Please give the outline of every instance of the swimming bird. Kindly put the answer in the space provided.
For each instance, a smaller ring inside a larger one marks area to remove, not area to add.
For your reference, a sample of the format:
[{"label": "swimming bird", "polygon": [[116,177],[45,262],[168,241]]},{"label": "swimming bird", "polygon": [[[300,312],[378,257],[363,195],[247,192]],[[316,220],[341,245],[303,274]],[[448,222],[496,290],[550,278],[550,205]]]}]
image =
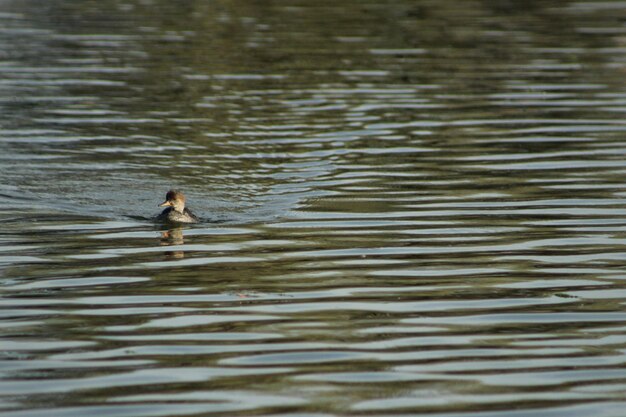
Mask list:
[{"label": "swimming bird", "polygon": [[193,214],[185,205],[186,199],[182,192],[175,190],[171,190],[167,192],[165,202],[159,204],[159,207],[167,207],[156,219],[159,221],[163,221],[175,223],[195,223],[199,221],[198,217]]}]

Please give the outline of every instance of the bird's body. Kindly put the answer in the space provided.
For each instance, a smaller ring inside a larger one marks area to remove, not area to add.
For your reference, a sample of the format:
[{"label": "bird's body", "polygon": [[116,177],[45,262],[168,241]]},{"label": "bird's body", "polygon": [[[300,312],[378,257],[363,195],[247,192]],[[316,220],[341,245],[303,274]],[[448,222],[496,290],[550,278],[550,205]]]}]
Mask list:
[{"label": "bird's body", "polygon": [[198,219],[189,209],[185,208],[182,214],[171,207],[167,207],[157,218],[158,221],[164,221],[178,223],[194,223],[198,222]]},{"label": "bird's body", "polygon": [[166,196],[166,201],[159,205],[168,207],[155,219],[158,221],[176,223],[195,223],[199,221],[198,217],[193,214],[189,209],[185,207],[185,197],[181,192],[174,190],[170,190]]}]

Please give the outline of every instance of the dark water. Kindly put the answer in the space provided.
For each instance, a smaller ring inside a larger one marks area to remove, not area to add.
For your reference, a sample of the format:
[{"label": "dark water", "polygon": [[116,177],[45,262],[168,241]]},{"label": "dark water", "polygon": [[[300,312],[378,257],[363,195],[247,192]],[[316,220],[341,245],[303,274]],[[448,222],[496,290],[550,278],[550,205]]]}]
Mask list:
[{"label": "dark water", "polygon": [[[624,1],[336,1],[0,0],[0,416],[184,416],[188,415],[377,416],[414,415],[508,417],[623,416],[626,397],[626,25]],[[168,188],[183,189],[203,223],[172,230],[150,221]]]}]

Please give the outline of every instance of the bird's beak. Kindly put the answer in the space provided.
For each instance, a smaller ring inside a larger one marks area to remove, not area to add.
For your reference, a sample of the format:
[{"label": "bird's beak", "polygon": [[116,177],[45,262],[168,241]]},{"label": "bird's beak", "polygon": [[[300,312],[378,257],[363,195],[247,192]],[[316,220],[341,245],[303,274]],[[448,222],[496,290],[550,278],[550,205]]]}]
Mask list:
[{"label": "bird's beak", "polygon": [[172,206],[172,203],[168,200],[166,200],[166,201],[158,205],[160,207],[168,206]]}]

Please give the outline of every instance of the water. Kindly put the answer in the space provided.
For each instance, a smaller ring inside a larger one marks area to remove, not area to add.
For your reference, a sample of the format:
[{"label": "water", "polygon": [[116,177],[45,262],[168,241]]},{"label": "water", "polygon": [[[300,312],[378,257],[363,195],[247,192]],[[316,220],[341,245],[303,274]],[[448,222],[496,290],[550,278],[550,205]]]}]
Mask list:
[{"label": "water", "polygon": [[[0,333],[0,416],[185,416],[189,415],[386,416],[412,415],[506,417],[622,416],[626,395],[626,292],[625,89],[626,49],[624,2],[528,1],[294,1],[290,2],[125,0],[73,1],[1,0],[0,5]],[[202,223],[171,230],[151,221],[167,189],[182,188]]]}]

